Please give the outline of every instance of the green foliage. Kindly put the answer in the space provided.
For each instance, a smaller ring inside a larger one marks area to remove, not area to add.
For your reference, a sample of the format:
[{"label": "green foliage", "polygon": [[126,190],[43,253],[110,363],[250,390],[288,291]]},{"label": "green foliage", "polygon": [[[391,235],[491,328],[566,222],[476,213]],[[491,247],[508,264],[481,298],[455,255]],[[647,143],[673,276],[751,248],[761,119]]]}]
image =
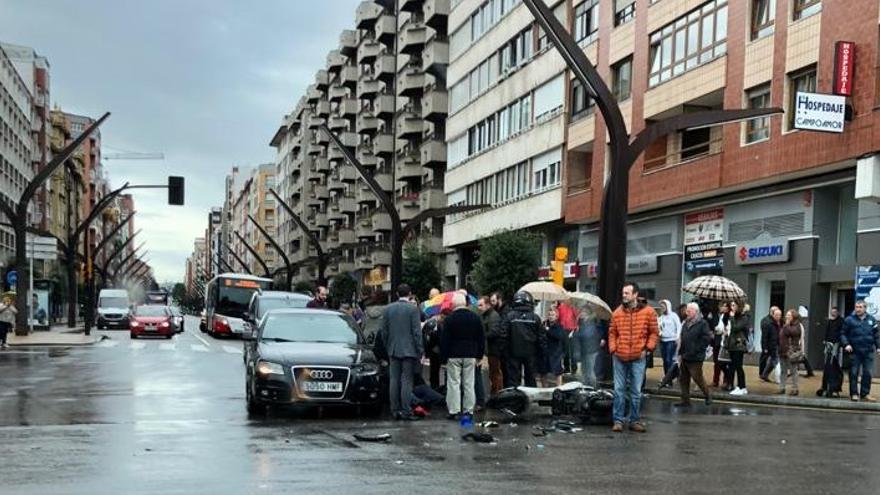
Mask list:
[{"label": "green foliage", "polygon": [[315,291],[315,286],[311,282],[305,281],[299,281],[294,284],[293,291],[294,292],[309,294],[313,294]]},{"label": "green foliage", "polygon": [[419,246],[415,243],[408,243],[404,249],[404,258],[402,270],[402,281],[411,287],[415,296],[422,300],[426,299],[431,288],[439,288],[442,276],[439,267],[439,257],[434,253]]},{"label": "green foliage", "polygon": [[173,288],[171,293],[173,301],[180,305],[184,299],[186,294],[186,286],[182,283],[176,283]]},{"label": "green foliage", "polygon": [[347,273],[342,273],[332,278],[330,282],[329,293],[329,303],[331,307],[338,308],[341,303],[352,303],[357,296],[358,286],[357,281]]},{"label": "green foliage", "polygon": [[541,263],[541,239],[538,235],[523,231],[506,230],[497,232],[489,237],[480,240],[480,254],[470,274],[480,294],[487,294],[497,291],[502,292],[508,300],[518,289],[527,283],[535,280]]}]

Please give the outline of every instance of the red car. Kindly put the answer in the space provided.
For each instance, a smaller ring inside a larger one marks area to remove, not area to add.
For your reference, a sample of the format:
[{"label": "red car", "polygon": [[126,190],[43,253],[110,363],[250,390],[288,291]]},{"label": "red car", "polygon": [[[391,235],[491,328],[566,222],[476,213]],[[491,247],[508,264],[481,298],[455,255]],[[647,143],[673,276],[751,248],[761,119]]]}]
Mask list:
[{"label": "red car", "polygon": [[143,305],[136,308],[130,319],[130,337],[133,339],[143,336],[162,336],[168,339],[172,338],[176,331],[172,321],[173,316],[167,307],[154,305]]}]

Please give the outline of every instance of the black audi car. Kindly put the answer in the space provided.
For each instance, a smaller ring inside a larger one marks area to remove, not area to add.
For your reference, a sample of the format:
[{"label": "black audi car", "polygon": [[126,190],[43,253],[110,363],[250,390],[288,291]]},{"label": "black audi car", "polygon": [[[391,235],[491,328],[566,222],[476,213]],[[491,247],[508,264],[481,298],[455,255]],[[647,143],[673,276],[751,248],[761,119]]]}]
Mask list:
[{"label": "black audi car", "polygon": [[268,406],[283,405],[352,406],[367,414],[378,414],[382,408],[380,380],[382,369],[353,319],[349,316],[338,312],[313,309],[276,309],[268,312],[250,334],[243,335],[247,347],[246,357],[246,399],[248,412],[252,415],[264,415]]}]

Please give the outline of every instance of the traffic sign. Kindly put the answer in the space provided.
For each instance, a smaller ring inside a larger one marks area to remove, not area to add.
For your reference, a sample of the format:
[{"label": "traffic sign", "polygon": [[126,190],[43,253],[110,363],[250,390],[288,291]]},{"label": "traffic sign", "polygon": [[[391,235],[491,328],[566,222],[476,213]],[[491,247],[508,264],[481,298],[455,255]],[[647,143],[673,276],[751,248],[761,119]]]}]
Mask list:
[{"label": "traffic sign", "polygon": [[11,286],[15,286],[17,282],[17,272],[14,270],[9,270],[11,271],[7,272],[6,279],[7,283]]},{"label": "traffic sign", "polygon": [[53,260],[57,259],[57,251],[58,253],[57,241],[54,237],[32,236],[27,236],[26,249],[26,254],[27,258],[47,260]]}]

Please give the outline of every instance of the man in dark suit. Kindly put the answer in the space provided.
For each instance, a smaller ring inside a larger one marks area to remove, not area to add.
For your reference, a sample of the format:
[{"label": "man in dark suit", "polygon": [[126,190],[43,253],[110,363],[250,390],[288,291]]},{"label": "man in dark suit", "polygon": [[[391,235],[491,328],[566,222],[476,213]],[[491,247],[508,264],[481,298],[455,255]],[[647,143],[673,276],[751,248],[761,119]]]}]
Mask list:
[{"label": "man in dark suit", "polygon": [[412,400],[413,377],[424,351],[420,320],[420,313],[418,307],[410,301],[411,289],[407,284],[401,284],[397,289],[398,300],[385,308],[379,332],[386,349],[389,360],[389,391],[391,411],[394,419],[415,420],[420,418],[412,415]]}]

